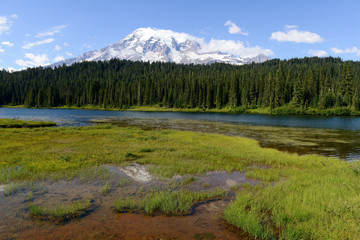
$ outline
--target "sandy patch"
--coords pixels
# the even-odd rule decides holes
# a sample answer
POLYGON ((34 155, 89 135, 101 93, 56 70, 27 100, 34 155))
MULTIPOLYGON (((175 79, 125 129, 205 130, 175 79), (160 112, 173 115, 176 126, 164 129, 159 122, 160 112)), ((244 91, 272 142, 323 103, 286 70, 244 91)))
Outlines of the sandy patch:
POLYGON ((132 164, 134 165, 127 166, 122 168, 121 171, 125 173, 125 174, 133 179, 138 182, 148 182, 152 180, 152 176, 150 174, 147 170, 146 167, 138 164, 132 164))

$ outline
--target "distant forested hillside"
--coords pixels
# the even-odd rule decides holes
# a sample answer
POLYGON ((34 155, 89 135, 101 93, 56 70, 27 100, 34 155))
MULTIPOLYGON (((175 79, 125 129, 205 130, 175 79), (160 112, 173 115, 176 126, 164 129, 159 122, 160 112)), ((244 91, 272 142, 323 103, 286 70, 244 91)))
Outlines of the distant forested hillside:
POLYGON ((135 106, 165 106, 171 108, 189 108, 212 109, 232 108, 241 111, 245 109, 266 108, 271 110, 280 108, 309 109, 347 108, 353 110, 360 110, 360 63, 351 61, 345 62, 338 58, 310 58, 283 60, 274 59, 264 63, 239 66, 218 63, 209 65, 182 65, 171 63, 160 63, 136 62, 114 59, 107 62, 84 62, 56 68, 34 68, 12 73, 0 71, 0 105, 24 105, 28 107, 93 106, 124 109, 135 106))

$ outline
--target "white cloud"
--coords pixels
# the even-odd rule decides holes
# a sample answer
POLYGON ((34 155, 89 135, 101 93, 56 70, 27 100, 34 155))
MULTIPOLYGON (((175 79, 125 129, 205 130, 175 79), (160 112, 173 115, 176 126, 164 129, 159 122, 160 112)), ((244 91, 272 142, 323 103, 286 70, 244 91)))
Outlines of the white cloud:
POLYGON ((67 47, 71 46, 66 42, 65 42, 62 44, 66 47, 67 47))
POLYGON ((17 19, 18 16, 14 14, 9 17, 7 16, 0 16, 0 35, 2 35, 4 33, 8 33, 8 32, 10 29, 12 25, 14 19, 17 19))
POLYGON ((297 28, 297 26, 293 25, 286 25, 285 28, 285 32, 277 31, 279 32, 273 32, 271 35, 270 39, 272 40, 276 40, 280 42, 286 42, 305 43, 319 43, 324 41, 325 40, 318 35, 318 34, 306 31, 300 31, 293 28, 297 28))
POLYGON ((38 33, 36 36, 37 37, 53 36, 55 34, 60 32, 64 29, 67 28, 67 25, 57 25, 59 26, 55 26, 50 28, 43 32, 38 33))
POLYGON ((66 51, 65 54, 68 56, 73 56, 73 54, 69 52, 66 51))
POLYGON ((57 62, 62 61, 66 59, 62 56, 59 55, 52 61, 57 62))
POLYGON ((55 45, 54 50, 57 51, 61 50, 61 47, 59 45, 55 45))
POLYGON ((53 42, 56 39, 50 38, 47 39, 31 43, 25 44, 27 45, 22 46, 22 48, 27 49, 29 49, 35 46, 36 46, 49 43, 53 42))
POLYGON ((334 48, 336 47, 332 48, 331 47, 331 51, 335 53, 336 54, 352 53, 354 53, 358 56, 360 56, 360 49, 355 46, 351 48, 347 48, 343 50, 344 49, 334 48))
POLYGON ((10 47, 14 46, 14 43, 12 43, 8 41, 4 41, 0 44, 2 45, 10 47))
POLYGON ((285 29, 294 29, 299 27, 296 25, 285 25, 285 29))
POLYGON ((0 45, 0 53, 3 52, 5 52, 1 47, 0 45))
POLYGON ((41 54, 37 55, 30 53, 26 53, 25 56, 28 60, 19 59, 15 61, 16 64, 21 66, 23 67, 27 67, 44 66, 50 64, 48 56, 45 54, 41 54))
POLYGON ((311 54, 312 56, 323 57, 327 56, 328 54, 326 51, 322 50, 314 50, 310 49, 308 52, 308 54, 311 54))
POLYGON ((204 52, 219 52, 217 51, 233 54, 231 55, 239 56, 244 58, 248 58, 258 56, 256 55, 263 54, 269 56, 269 55, 273 55, 273 52, 269 49, 264 49, 258 46, 253 47, 249 47, 245 46, 243 42, 239 41, 228 40, 212 39, 207 43, 204 41, 202 41, 201 46, 201 51, 204 52))
POLYGON ((248 36, 248 33, 247 32, 243 32, 240 27, 239 27, 234 23, 231 21, 229 20, 225 22, 224 26, 228 26, 228 32, 231 34, 239 34, 243 35, 248 36))
POLYGON ((90 45, 91 44, 86 43, 84 43, 81 47, 81 49, 89 49, 90 50, 94 48, 90 45))

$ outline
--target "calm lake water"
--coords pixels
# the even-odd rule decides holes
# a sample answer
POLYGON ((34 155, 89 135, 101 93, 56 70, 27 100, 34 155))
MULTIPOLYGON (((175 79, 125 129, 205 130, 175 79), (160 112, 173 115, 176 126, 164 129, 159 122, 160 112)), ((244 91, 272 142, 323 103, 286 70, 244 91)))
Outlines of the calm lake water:
POLYGON ((38 109, 16 108, 0 108, 0 118, 18 118, 24 120, 31 120, 54 121, 60 126, 82 126, 99 122, 109 122, 123 126, 136 126, 149 129, 156 128, 165 128, 213 133, 218 133, 235 136, 243 136, 253 138, 258 140, 261 146, 276 148, 284 151, 295 152, 301 154, 315 153, 347 160, 360 159, 360 117, 325 117, 303 116, 277 116, 254 114, 199 113, 167 112, 151 112, 117 111, 80 110, 70 109, 38 109))

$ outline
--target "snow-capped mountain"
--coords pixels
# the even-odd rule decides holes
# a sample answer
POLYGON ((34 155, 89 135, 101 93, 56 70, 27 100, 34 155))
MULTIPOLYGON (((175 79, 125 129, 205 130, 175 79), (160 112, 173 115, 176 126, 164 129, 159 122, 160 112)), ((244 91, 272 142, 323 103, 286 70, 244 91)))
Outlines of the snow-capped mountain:
POLYGON ((217 51, 213 52, 207 51, 202 48, 203 39, 194 37, 188 34, 175 32, 169 30, 165 30, 149 28, 139 28, 127 36, 123 40, 99 50, 91 51, 80 55, 74 58, 67 59, 56 63, 50 66, 53 67, 63 65, 63 64, 70 65, 77 62, 88 61, 105 61, 114 58, 138 61, 154 61, 171 62, 187 64, 191 63, 200 64, 208 64, 216 62, 221 62, 239 65, 254 62, 262 62, 270 59, 269 57, 262 54, 252 58, 242 58, 226 53, 217 51))

